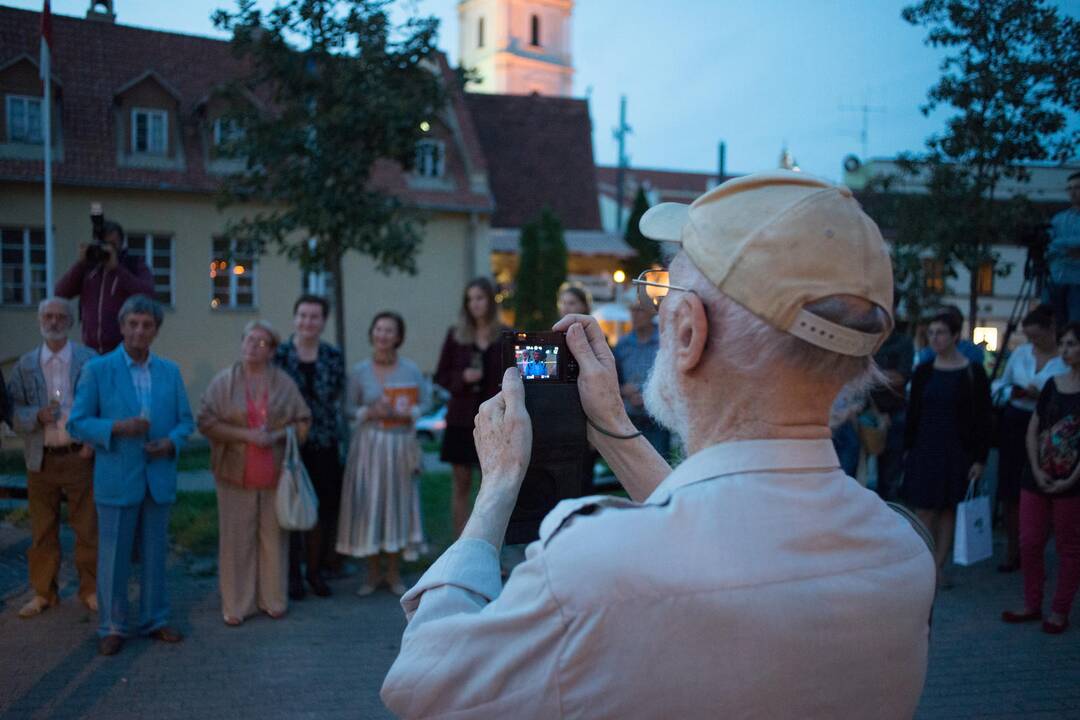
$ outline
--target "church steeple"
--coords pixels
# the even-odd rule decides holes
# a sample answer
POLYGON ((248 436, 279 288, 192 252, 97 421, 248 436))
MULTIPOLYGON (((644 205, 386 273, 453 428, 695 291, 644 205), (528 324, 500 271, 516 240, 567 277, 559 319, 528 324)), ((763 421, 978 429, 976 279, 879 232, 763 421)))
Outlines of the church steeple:
POLYGON ((570 28, 573 0, 458 0, 460 65, 476 71, 481 78, 469 85, 468 90, 475 92, 571 96, 573 71, 570 46, 570 28))

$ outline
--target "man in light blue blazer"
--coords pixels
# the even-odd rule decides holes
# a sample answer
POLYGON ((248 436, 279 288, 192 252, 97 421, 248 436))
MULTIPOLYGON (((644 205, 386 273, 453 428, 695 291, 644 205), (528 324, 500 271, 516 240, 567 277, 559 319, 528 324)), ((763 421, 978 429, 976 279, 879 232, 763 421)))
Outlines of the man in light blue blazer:
POLYGON ((109 656, 120 651, 128 634, 127 588, 136 529, 140 530, 142 565, 138 633, 166 643, 180 642, 182 634, 167 625, 169 608, 166 586, 167 533, 169 512, 176 496, 176 460, 183 443, 193 430, 193 421, 183 381, 176 364, 149 352, 163 320, 162 308, 150 298, 140 295, 129 298, 120 309, 119 320, 123 342, 115 351, 86 363, 76 389, 75 400, 67 427, 70 435, 95 446, 94 495, 98 513, 99 538, 97 576, 97 595, 99 607, 99 653, 109 656))

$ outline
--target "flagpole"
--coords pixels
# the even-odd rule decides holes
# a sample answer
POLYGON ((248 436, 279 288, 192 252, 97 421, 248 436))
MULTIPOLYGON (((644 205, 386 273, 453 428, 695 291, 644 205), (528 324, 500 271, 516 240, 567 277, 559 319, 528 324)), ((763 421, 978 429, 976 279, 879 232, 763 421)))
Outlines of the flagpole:
POLYGON ((42 126, 44 146, 44 223, 46 254, 46 298, 54 293, 54 273, 55 255, 52 204, 52 158, 51 107, 52 103, 51 82, 51 22, 49 2, 45 0, 43 20, 41 68, 44 84, 44 92, 42 126))

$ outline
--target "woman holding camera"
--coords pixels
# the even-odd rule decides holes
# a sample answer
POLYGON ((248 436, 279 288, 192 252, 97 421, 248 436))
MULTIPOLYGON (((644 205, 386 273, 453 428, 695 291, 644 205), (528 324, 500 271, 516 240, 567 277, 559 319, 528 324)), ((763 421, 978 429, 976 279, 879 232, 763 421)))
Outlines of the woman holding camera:
POLYGON ((470 512, 470 497, 473 468, 479 464, 473 438, 474 419, 481 403, 497 394, 502 375, 502 359, 499 346, 499 335, 506 328, 498 321, 494 287, 488 279, 482 277, 473 280, 466 286, 457 323, 447 332, 434 378, 436 383, 450 392, 441 455, 441 459, 453 466, 452 517, 455 536, 460 535, 470 512))
POLYGON ((339 553, 368 559, 368 575, 357 594, 370 595, 384 580, 393 593, 399 595, 406 592, 400 574, 400 558, 415 559, 424 546, 418 479, 422 460, 413 424, 429 401, 425 381, 416 364, 397 353, 405 338, 405 321, 396 312, 382 311, 375 316, 369 328, 369 340, 373 348, 372 358, 356 365, 350 374, 347 400, 349 413, 356 418, 356 428, 350 445, 342 492, 337 547, 339 553), (385 572, 380 565, 380 557, 385 559, 385 572))
POLYGON ((219 583, 225 624, 236 626, 259 610, 276 619, 284 615, 288 606, 287 589, 288 534, 280 528, 275 510, 276 489, 284 454, 287 428, 292 428, 302 443, 311 422, 311 413, 292 378, 270 362, 281 338, 269 323, 255 319, 246 325, 241 339, 241 361, 217 374, 205 391, 197 420, 199 430, 211 442, 211 464, 217 492, 219 519, 219 583))

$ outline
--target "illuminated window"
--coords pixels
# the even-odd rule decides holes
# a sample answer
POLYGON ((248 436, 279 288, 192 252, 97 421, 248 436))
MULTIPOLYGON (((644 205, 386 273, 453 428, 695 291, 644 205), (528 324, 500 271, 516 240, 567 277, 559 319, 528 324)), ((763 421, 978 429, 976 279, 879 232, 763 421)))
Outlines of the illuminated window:
POLYGON ((238 247, 235 240, 230 241, 216 236, 212 241, 212 250, 209 271, 211 294, 210 305, 212 309, 241 308, 256 308, 256 281, 257 264, 253 253, 238 247))
POLYGON ((930 258, 923 258, 922 265, 924 277, 924 287, 927 292, 940 294, 945 292, 945 266, 942 260, 930 258))
POLYGON ((996 352, 998 348, 998 328, 991 326, 983 326, 974 328, 973 338, 976 345, 981 345, 985 343, 986 350, 990 352, 996 352))
POLYGON ((146 233, 130 233, 127 238, 128 253, 132 256, 141 258, 149 268, 154 280, 154 300, 168 306, 174 305, 173 292, 173 270, 174 264, 172 236, 146 233))
POLYGON ((994 264, 990 262, 985 262, 980 265, 977 271, 976 280, 976 291, 978 295, 989 296, 994 295, 994 264))

